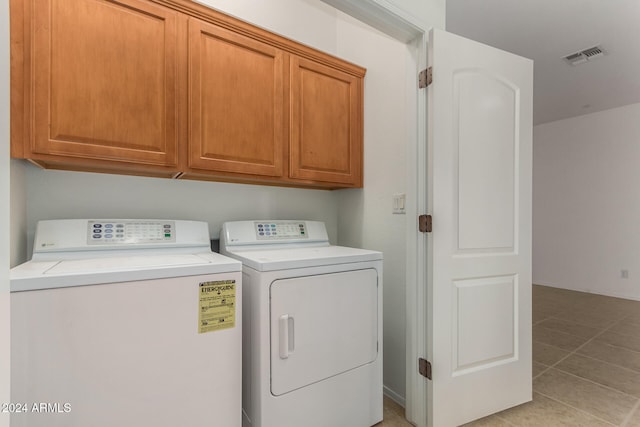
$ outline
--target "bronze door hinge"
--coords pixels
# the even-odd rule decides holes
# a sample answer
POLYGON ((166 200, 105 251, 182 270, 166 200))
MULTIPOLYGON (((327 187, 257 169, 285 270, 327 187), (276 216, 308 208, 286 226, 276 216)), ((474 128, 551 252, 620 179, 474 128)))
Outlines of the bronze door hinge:
POLYGON ((428 67, 428 68, 420 72, 418 78, 419 88, 425 88, 429 86, 432 82, 433 79, 432 74, 432 67, 428 67))
POLYGON ((425 359, 419 357, 418 361, 419 373, 423 376, 430 380, 432 379, 432 366, 430 362, 425 359))
POLYGON ((419 231, 424 233, 428 233, 432 232, 432 216, 430 215, 420 215, 419 218, 419 231))

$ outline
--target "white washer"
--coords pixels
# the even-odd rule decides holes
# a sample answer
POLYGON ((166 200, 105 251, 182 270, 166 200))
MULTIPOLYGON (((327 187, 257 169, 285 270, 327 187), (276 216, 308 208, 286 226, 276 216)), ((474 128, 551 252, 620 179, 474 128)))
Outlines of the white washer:
POLYGON ((378 252, 330 245, 324 223, 312 221, 241 221, 224 223, 220 239, 221 253, 243 261, 243 348, 243 427, 370 427, 383 419, 382 357, 382 254, 378 252))
POLYGON ((109 427, 120 426, 209 426, 240 427, 241 420, 241 262, 211 252, 207 223, 202 222, 155 220, 59 220, 38 222, 32 260, 11 270, 11 336, 12 366, 11 374, 12 426, 48 427, 77 426, 109 427))

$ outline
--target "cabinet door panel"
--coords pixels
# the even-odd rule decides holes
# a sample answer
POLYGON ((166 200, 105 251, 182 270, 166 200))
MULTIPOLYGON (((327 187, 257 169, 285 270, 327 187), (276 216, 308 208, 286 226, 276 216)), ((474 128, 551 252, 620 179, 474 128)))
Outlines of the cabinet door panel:
POLYGON ((362 128, 361 79, 341 71, 300 58, 291 57, 291 100, 290 147, 291 153, 290 173, 292 178, 308 179, 361 186, 362 138, 362 128))
POLYGON ((189 22, 189 90, 190 107, 189 166, 197 169, 269 176, 279 176, 283 175, 284 137, 283 112, 283 52, 258 41, 191 18, 189 22))
POLYGON ((166 166, 177 166, 177 112, 176 108, 177 26, 176 12, 145 2, 134 0, 35 0, 34 5, 34 50, 33 54, 34 74, 34 138, 31 151, 41 154, 112 160, 166 166))

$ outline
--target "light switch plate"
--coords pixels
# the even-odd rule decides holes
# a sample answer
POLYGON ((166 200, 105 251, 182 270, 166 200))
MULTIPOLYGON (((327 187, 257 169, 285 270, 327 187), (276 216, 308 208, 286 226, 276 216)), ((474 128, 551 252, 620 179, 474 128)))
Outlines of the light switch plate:
POLYGON ((395 214, 405 214, 406 212, 406 194, 404 193, 398 193, 393 195, 393 206, 392 213, 395 214))

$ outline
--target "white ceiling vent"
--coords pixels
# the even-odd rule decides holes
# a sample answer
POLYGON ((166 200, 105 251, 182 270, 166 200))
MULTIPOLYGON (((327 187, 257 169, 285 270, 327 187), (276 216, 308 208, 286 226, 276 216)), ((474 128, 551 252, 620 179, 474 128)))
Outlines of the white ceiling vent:
POLYGON ((585 63, 600 57, 604 56, 606 52, 599 46, 596 46, 568 55, 563 58, 567 63, 574 66, 585 63))

